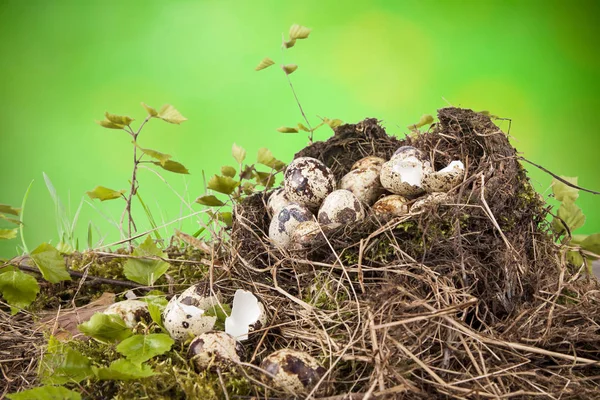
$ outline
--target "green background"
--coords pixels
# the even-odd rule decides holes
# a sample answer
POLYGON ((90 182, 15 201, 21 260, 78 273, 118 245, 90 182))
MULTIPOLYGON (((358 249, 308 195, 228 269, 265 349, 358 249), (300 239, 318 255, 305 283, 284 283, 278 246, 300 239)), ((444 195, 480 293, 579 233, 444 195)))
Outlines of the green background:
MULTIPOLYGON (((157 107, 170 102, 190 120, 179 126, 153 120, 141 134, 139 144, 171 154, 190 169, 189 177, 162 172, 170 187, 146 169, 140 172, 141 192, 159 224, 190 214, 175 193, 192 201, 203 192, 202 170, 210 177, 222 164, 233 164, 229 151, 234 142, 246 148, 252 160, 260 147, 269 147, 277 157, 287 162, 307 142, 306 136, 278 134, 275 128, 302 120, 282 71, 274 68, 255 73, 254 68, 265 55, 281 63, 280 38, 293 22, 314 28, 310 37, 285 53, 285 63, 298 63, 299 69, 291 76, 306 112, 314 123, 319 115, 354 123, 368 116, 381 119, 390 133, 403 136, 407 125, 447 104, 483 110, 512 119, 513 144, 530 159, 561 175, 578 176, 580 185, 600 190, 598 159, 599 140, 596 117, 600 104, 598 2, 506 1, 238 1, 89 1, 3 1, 0 5, 0 147, 1 153, 0 202, 18 206, 30 182, 34 180, 25 212, 25 237, 30 250, 44 241, 58 242, 54 207, 41 173, 49 175, 62 199, 74 212, 84 193, 97 185, 126 190, 131 168, 131 139, 122 132, 103 129, 93 122, 102 119, 104 111, 130 115, 139 121, 145 117, 140 101, 157 107)), ((108 242, 120 239, 118 232, 101 213, 118 220, 123 206, 121 201, 91 203, 86 197, 77 228, 83 248, 90 220, 108 242)), ((599 198, 582 193, 578 202, 589 219, 579 233, 600 231, 599 198)), ((528 166, 536 189, 548 195, 550 177, 528 166)), ((190 233, 199 227, 193 218, 160 231, 166 237, 178 226, 190 233)), ((8 257, 17 253, 18 240, 0 242, 0 256, 8 257)), ((326 139, 332 132, 327 128, 317 132, 317 139, 326 139)), ((139 213, 139 230, 149 228, 146 218, 139 213)), ((94 243, 101 238, 95 231, 94 243)))

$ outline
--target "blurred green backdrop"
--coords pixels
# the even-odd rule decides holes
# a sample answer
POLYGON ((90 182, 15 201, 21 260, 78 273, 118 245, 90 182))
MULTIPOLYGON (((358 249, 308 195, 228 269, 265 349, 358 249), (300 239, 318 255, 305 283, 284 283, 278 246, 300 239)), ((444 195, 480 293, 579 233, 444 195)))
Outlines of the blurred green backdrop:
MULTIPOLYGON (((306 136, 278 134, 275 128, 302 120, 282 71, 275 68, 255 73, 254 66, 266 55, 281 63, 280 38, 293 22, 314 28, 310 38, 286 52, 286 61, 300 65, 292 77, 306 111, 313 122, 318 114, 354 123, 366 117, 381 118, 390 133, 404 135, 407 125, 447 104, 483 110, 512 119, 513 143, 524 155, 560 175, 579 176, 580 185, 600 190, 599 161, 600 140, 594 119, 600 106, 599 2, 595 1, 321 1, 105 1, 1 1, 0 6, 0 91, 0 147, 3 161, 0 176, 0 202, 19 206, 28 185, 34 180, 25 212, 25 238, 31 250, 43 241, 57 242, 54 206, 41 174, 48 174, 64 203, 74 212, 85 193, 97 185, 126 190, 131 168, 130 138, 122 132, 103 129, 93 122, 102 119, 104 111, 132 116, 141 122, 145 115, 141 101, 157 107, 170 102, 190 120, 179 126, 153 120, 140 136, 141 145, 167 152, 190 169, 191 176, 162 173, 170 187, 149 171, 140 171, 141 193, 160 224, 191 213, 174 192, 192 201, 203 192, 202 170, 209 176, 224 164, 231 164, 230 151, 233 142, 246 148, 251 159, 259 147, 269 147, 277 157, 287 162, 306 142, 306 136)), ((90 220, 108 242, 119 239, 118 230, 107 221, 112 218, 118 221, 123 205, 121 201, 91 203, 86 197, 77 228, 83 248, 90 220)), ((578 202, 589 219, 579 233, 600 231, 599 198, 582 193, 578 202)), ((529 166, 535 188, 548 195, 550 177, 529 166)), ((160 231, 166 236, 179 227, 191 233, 199 226, 193 218, 160 231)), ((0 242, 0 256, 8 257, 17 253, 18 240, 0 242)), ((331 133, 328 128, 317 132, 317 139, 326 139, 331 133)), ((141 231, 149 226, 136 207, 141 231)), ((94 243, 102 238, 94 231, 94 243)))

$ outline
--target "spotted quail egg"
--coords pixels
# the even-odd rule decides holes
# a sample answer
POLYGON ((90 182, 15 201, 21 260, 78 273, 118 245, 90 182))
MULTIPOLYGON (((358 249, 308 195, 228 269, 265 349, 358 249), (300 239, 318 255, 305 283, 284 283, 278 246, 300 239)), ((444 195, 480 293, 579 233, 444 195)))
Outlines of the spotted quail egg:
POLYGON ((368 167, 366 168, 362 168, 354 169, 347 173, 340 181, 340 189, 345 189, 351 191, 362 203, 369 205, 373 204, 385 191, 380 181, 380 168, 372 167, 368 167))
POLYGON ((306 157, 301 157, 292 161, 286 169, 284 177, 284 187, 287 198, 292 202, 297 203, 311 209, 317 209, 326 196, 335 189, 336 182, 333 174, 330 169, 326 167, 324 163, 314 158, 306 157))
POLYGON ((291 202, 287 199, 284 187, 279 188, 274 190, 270 196, 267 202, 267 210, 271 217, 277 215, 281 209, 285 206, 290 204, 291 202))
POLYGON ((393 155, 392 158, 397 157, 403 158, 410 157, 415 157, 421 160, 425 160, 426 158, 424 153, 420 150, 412 146, 402 146, 396 150, 393 155))
POLYGON ((392 217, 401 216, 407 214, 409 210, 408 204, 409 200, 402 196, 398 195, 390 195, 382 198, 377 201, 372 207, 372 211, 375 215, 388 218, 392 217))
POLYGON ((118 302, 111 305, 104 310, 104 314, 115 314, 121 317, 128 328, 134 328, 138 322, 142 320, 151 321, 151 318, 148 309, 148 303, 138 300, 131 299, 118 302))
POLYGON ((465 171, 464 164, 460 161, 452 161, 448 166, 439 171, 427 173, 423 176, 423 187, 428 193, 439 192, 446 192, 461 182, 465 171))
POLYGON ((319 381, 326 371, 318 362, 315 358, 306 353, 289 349, 283 349, 272 353, 263 359, 261 364, 261 368, 271 375, 270 379, 275 386, 279 388, 295 394, 300 393, 305 393, 313 388, 319 381))
POLYGON ((291 235, 293 231, 299 223, 312 220, 314 219, 312 212, 306 207, 296 204, 289 204, 291 205, 284 206, 272 220, 269 229, 269 237, 276 245, 284 248, 289 244, 291 235))
POLYGON ((424 196, 415 201, 411 207, 409 211, 413 213, 420 212, 429 207, 442 204, 447 204, 453 200, 447 193, 437 192, 439 193, 431 193, 424 196))
POLYGON ((320 224, 313 220, 302 222, 296 226, 291 235, 290 241, 293 249, 301 249, 309 246, 321 235, 321 231, 320 224))
POLYGON ((240 363, 240 359, 243 355, 243 346, 230 335, 222 331, 211 331, 199 335, 190 343, 188 351, 188 358, 190 358, 198 371, 228 367, 240 363))
POLYGON ((205 311, 219 304, 219 298, 216 296, 211 296, 209 292, 203 290, 207 286, 203 283, 189 288, 179 296, 173 296, 163 311, 163 324, 173 339, 182 341, 189 337, 196 336, 211 330, 214 326, 218 317, 214 316, 205 315, 205 311))
POLYGON ((318 213, 318 222, 325 225, 335 223, 346 224, 361 220, 365 217, 365 212, 363 207, 359 200, 350 190, 341 189, 332 192, 323 202, 318 213))
POLYGON ((405 157, 403 152, 391 158, 391 160, 383 164, 380 176, 380 180, 383 187, 393 193, 403 196, 412 198, 416 197, 424 192, 422 185, 422 180, 424 175, 432 170, 429 162, 418 158, 412 155, 405 157))
POLYGON ((357 161, 352 165, 351 170, 363 168, 367 168, 372 167, 379 169, 381 169, 381 167, 385 161, 383 158, 375 156, 367 156, 357 161))

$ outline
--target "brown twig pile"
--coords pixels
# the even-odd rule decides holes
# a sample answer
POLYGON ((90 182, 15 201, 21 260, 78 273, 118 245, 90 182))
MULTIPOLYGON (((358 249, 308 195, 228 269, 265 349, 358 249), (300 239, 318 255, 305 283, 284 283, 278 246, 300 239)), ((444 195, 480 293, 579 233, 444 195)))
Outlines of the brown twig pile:
POLYGON ((388 159, 397 147, 410 144, 428 153, 437 169, 460 158, 466 166, 465 181, 451 190, 449 200, 416 213, 386 221, 371 218, 329 233, 322 241, 303 251, 283 252, 274 248, 267 239, 268 223, 265 193, 251 196, 235 209, 231 245, 230 272, 214 282, 220 290, 231 295, 238 286, 253 291, 267 307, 272 321, 253 341, 251 363, 279 348, 293 348, 306 351, 322 361, 329 371, 312 393, 315 397, 428 399, 437 398, 600 398, 600 287, 597 280, 580 276, 565 260, 564 250, 557 246, 545 220, 546 212, 543 200, 534 192, 506 135, 484 115, 463 109, 449 108, 439 110, 439 121, 429 132, 401 141, 387 135, 373 118, 354 125, 342 125, 329 141, 312 144, 296 155, 318 158, 331 168, 339 180, 356 160, 371 154, 388 159))

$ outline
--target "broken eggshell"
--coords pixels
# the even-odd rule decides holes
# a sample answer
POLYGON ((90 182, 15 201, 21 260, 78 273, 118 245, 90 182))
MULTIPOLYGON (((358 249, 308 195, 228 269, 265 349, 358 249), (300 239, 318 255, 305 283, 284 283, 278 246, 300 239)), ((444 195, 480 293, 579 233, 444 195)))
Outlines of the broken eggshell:
POLYGON ((278 214, 281 209, 291 203, 286 196, 284 187, 281 187, 274 190, 269 197, 267 204, 267 210, 270 216, 272 217, 278 214))
POLYGON ((277 387, 292 393, 304 393, 313 388, 326 371, 318 362, 315 358, 306 353, 289 349, 283 349, 275 352, 264 358, 260 366, 264 370, 271 375, 271 382, 277 387))
POLYGON ((405 215, 409 212, 408 199, 402 196, 398 195, 390 195, 384 197, 380 199, 372 206, 372 210, 373 214, 381 217, 388 218, 405 215))
POLYGON ((269 229, 269 237, 275 245, 285 248, 290 242, 290 238, 293 231, 301 222, 309 221, 314 219, 312 212, 306 207, 296 204, 291 204, 283 207, 279 212, 271 221, 269 229))
POLYGON ((361 220, 365 217, 365 212, 361 203, 355 195, 350 190, 341 189, 332 192, 323 202, 318 213, 318 222, 325 225, 335 223, 346 224, 361 220))
POLYGON ((448 166, 439 171, 426 173, 423 178, 423 187, 428 193, 439 192, 446 192, 460 183, 464 175, 465 170, 464 165, 461 161, 452 161, 448 166))
POLYGON ((202 334, 193 339, 189 346, 188 353, 188 358, 190 358, 199 372, 208 369, 229 367, 229 366, 240 363, 240 359, 243 355, 243 346, 230 335, 221 331, 210 331, 202 334))
POLYGON ((447 204, 453 200, 447 193, 439 192, 428 194, 418 199, 413 204, 410 209, 410 213, 415 213, 423 211, 427 208, 437 205, 443 204, 447 204))
POLYGON ((128 328, 134 328, 141 320, 152 321, 148 310, 148 303, 138 300, 129 299, 112 304, 104 310, 103 314, 116 314, 123 320, 128 328))
POLYGON ((352 165, 351 170, 366 168, 375 168, 379 170, 381 169, 381 167, 385 161, 383 158, 375 156, 367 156, 357 161, 352 165))
POLYGON ((422 181, 424 175, 431 172, 431 167, 428 161, 420 159, 412 155, 406 157, 402 153, 393 157, 387 162, 383 164, 380 176, 381 183, 383 187, 392 193, 407 197, 416 197, 424 192, 422 181))
POLYGON ((363 168, 354 169, 347 173, 340 181, 340 189, 345 189, 351 191, 362 203, 369 205, 373 204, 385 191, 380 181, 380 172, 381 168, 373 167, 369 167, 363 168))
POLYGON ((308 157, 301 157, 292 161, 286 169, 284 176, 284 185, 286 196, 290 201, 312 209, 316 209, 330 192, 334 190, 336 185, 335 178, 330 169, 326 167, 324 163, 314 158, 308 157))
POLYGON ((426 157, 424 153, 420 150, 412 146, 402 146, 396 150, 392 156, 392 158, 397 157, 404 159, 404 158, 411 157, 415 157, 421 160, 426 160, 426 157))
POLYGON ((248 334, 255 330, 260 329, 266 325, 267 319, 265 308, 251 292, 239 289, 235 293, 232 306, 231 315, 225 319, 225 332, 240 342, 248 339, 248 334))
POLYGON ((205 311, 210 309, 219 304, 219 300, 218 296, 211 296, 208 288, 208 284, 201 283, 192 286, 185 291, 179 296, 173 296, 163 311, 163 325, 173 339, 182 341, 189 337, 196 336, 209 331, 214 327, 217 317, 213 316, 205 315, 205 311))

